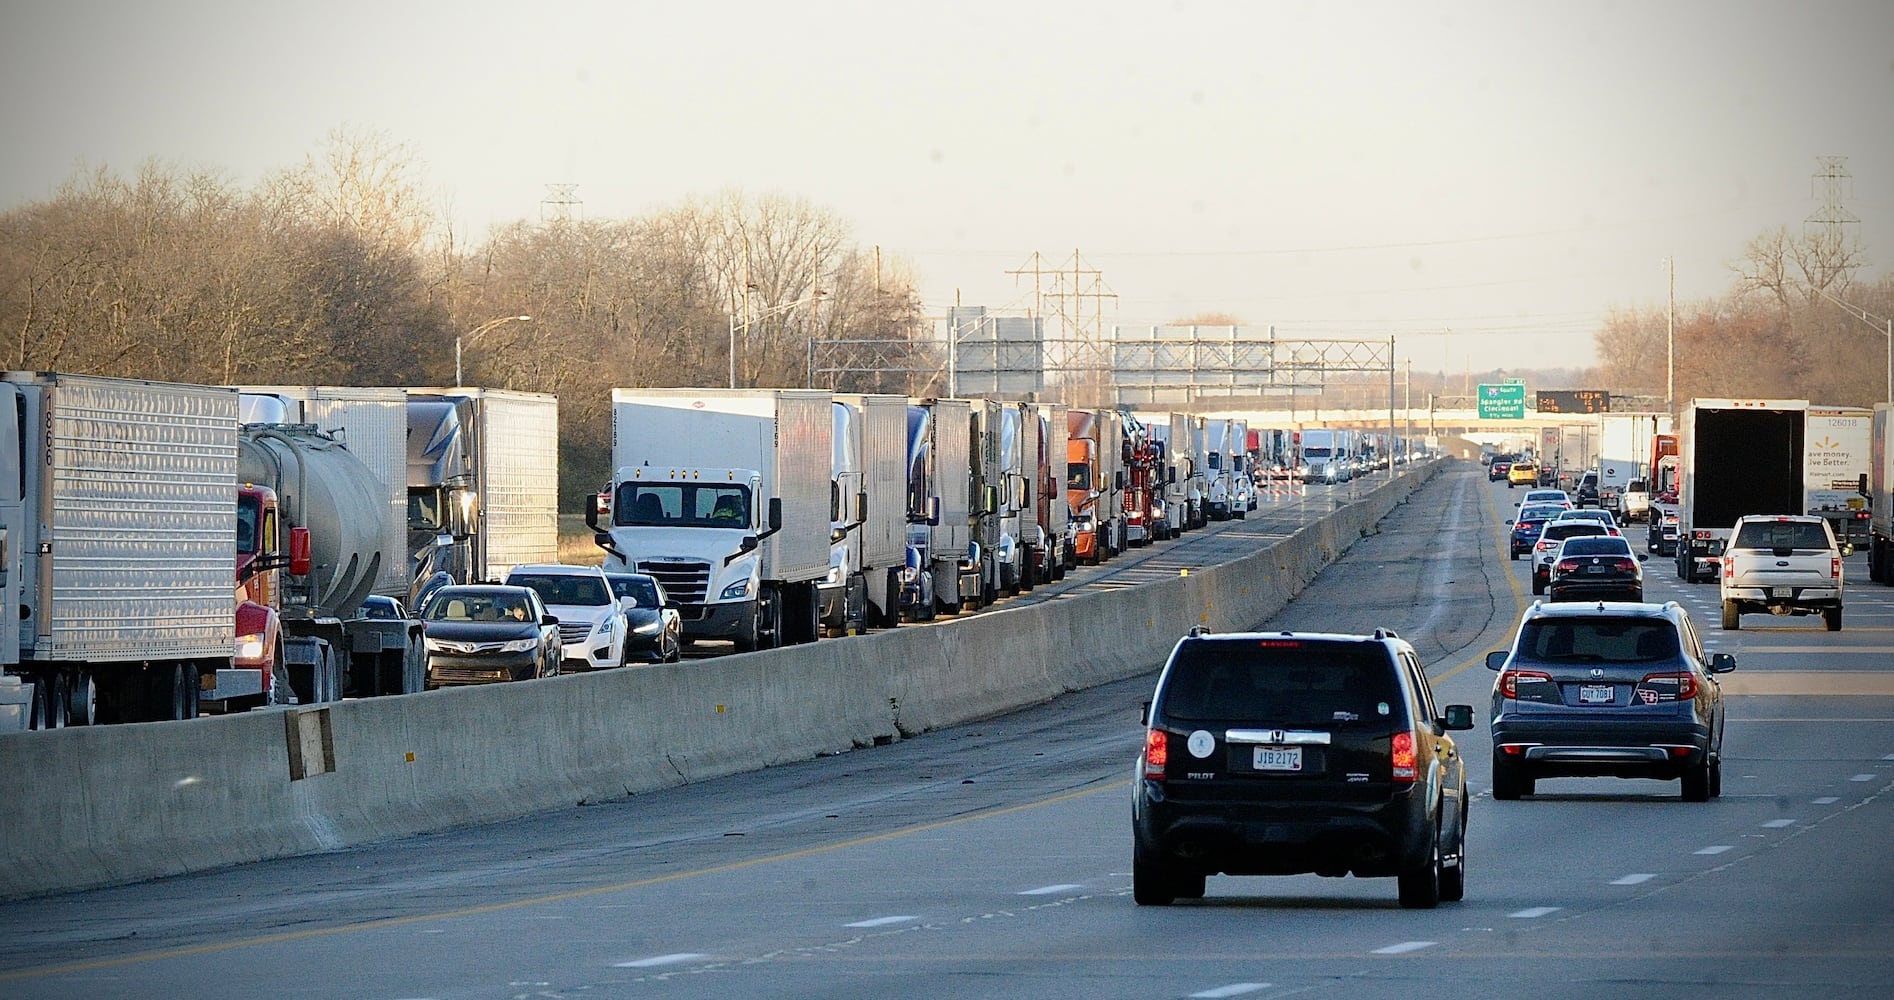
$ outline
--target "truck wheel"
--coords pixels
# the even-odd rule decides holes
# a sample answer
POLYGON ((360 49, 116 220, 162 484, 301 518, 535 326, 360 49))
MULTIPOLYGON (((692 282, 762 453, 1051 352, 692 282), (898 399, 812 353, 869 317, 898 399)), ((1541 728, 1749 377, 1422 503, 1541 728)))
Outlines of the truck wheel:
POLYGON ((82 669, 75 674, 67 698, 67 724, 78 726, 93 725, 97 719, 96 684, 91 671, 82 669))
POLYGON ((1840 631, 1842 626, 1842 609, 1838 607, 1825 609, 1823 613, 1827 631, 1840 631))
POLYGON ((1725 630, 1740 630, 1740 612, 1736 603, 1730 600, 1726 600, 1722 602, 1721 619, 1721 627, 1725 630))
POLYGON ((40 675, 33 683, 30 710, 29 728, 43 730, 63 728, 66 724, 66 692, 63 672, 55 672, 40 675))

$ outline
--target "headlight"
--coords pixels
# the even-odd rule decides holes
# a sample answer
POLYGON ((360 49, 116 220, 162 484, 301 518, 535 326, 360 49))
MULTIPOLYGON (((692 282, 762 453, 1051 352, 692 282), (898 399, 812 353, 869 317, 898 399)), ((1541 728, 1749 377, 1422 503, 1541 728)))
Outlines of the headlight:
POLYGON ((721 600, 735 600, 750 597, 750 580, 746 579, 726 586, 721 594, 721 600))
POLYGON ((604 619, 602 623, 597 626, 597 633, 602 636, 609 636, 614 632, 616 615, 604 619))
POLYGON ((526 638, 502 643, 498 651, 505 653, 515 653, 531 651, 537 647, 538 640, 534 638, 526 638))
POLYGON ((1077 519, 1076 524, 1077 530, 1082 531, 1094 531, 1096 522, 1093 517, 1087 516, 1077 519))
POLYGON ((649 635, 656 634, 662 630, 663 624, 661 620, 657 620, 635 627, 633 630, 635 634, 644 635, 649 635))
POLYGON ((235 658, 241 660, 257 660, 263 657, 263 645, 262 636, 258 634, 246 634, 237 637, 235 641, 235 658))
POLYGON ((904 585, 913 584, 918 584, 921 577, 921 573, 918 567, 912 566, 906 566, 899 571, 899 576, 900 580, 904 585))
POLYGON ((435 652, 442 652, 446 651, 445 644, 441 641, 431 637, 423 639, 425 647, 428 651, 435 652))
POLYGON ((844 567, 839 565, 832 565, 827 575, 826 581, 831 584, 841 583, 845 574, 844 567))

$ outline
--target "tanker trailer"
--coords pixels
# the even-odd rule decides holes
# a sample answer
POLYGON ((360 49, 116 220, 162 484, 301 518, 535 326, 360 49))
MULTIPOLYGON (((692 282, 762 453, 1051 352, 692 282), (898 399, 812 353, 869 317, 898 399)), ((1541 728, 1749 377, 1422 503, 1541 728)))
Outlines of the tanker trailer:
POLYGON ((423 689, 425 656, 420 622, 412 618, 364 618, 362 606, 382 575, 391 512, 381 480, 339 441, 309 424, 245 425, 239 443, 239 478, 247 488, 256 487, 262 504, 276 504, 274 514, 263 510, 257 520, 261 570, 249 577, 278 618, 279 671, 301 703, 326 702, 341 698, 418 692, 423 689))

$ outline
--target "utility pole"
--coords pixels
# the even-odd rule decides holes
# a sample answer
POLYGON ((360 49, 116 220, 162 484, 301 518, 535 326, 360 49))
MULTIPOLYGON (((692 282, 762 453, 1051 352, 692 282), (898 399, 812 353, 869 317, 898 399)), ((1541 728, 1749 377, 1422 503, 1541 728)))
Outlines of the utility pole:
POLYGON ((1674 394, 1674 258, 1668 256, 1665 260, 1668 275, 1667 320, 1667 364, 1666 409, 1674 417, 1676 413, 1674 394))

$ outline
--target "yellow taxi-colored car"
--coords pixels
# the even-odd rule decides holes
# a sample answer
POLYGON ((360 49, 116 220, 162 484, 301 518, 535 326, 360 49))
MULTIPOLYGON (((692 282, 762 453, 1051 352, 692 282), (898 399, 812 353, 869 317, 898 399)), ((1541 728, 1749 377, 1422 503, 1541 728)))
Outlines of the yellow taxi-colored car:
POLYGON ((1515 461, 1507 472, 1509 488, 1521 486, 1537 486, 1538 471, 1536 463, 1521 461, 1515 461))

